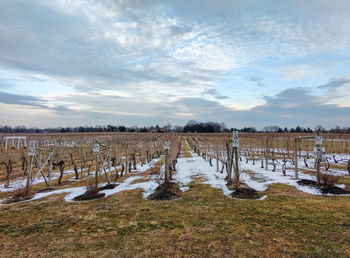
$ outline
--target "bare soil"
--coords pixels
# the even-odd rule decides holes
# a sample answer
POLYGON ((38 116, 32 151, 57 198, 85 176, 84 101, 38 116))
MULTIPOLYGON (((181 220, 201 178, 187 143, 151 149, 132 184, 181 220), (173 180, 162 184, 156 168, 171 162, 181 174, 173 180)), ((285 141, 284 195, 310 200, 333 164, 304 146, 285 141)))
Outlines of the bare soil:
POLYGON ((148 197, 149 200, 170 200, 180 198, 182 194, 182 192, 179 187, 179 184, 174 182, 167 182, 169 183, 164 183, 160 185, 156 188, 155 192, 148 197))
POLYGON ((54 190, 56 190, 56 188, 51 188, 53 187, 49 188, 44 188, 37 191, 37 193, 48 192, 54 190))
POLYGON ((84 194, 77 196, 72 200, 77 201, 84 201, 97 199, 101 198, 105 196, 105 193, 100 193, 93 191, 94 192, 88 191, 87 190, 84 194))
POLYGON ((316 186, 317 184, 317 182, 313 180, 306 179, 302 179, 296 182, 300 185, 307 185, 316 186))
POLYGON ((108 189, 113 189, 119 184, 115 184, 111 183, 113 184, 107 184, 104 186, 98 188, 99 190, 100 191, 108 189))
POLYGON ((263 195, 263 194, 251 188, 241 188, 239 189, 234 191, 231 195, 231 197, 241 199, 258 199, 262 197, 263 195))
POLYGON ((328 193, 335 194, 350 194, 350 191, 336 186, 331 186, 333 187, 324 187, 321 189, 324 194, 328 193))
POLYGON ((323 194, 328 194, 326 193, 333 194, 350 194, 350 190, 346 190, 337 186, 327 186, 317 185, 317 182, 313 180, 306 179, 302 179, 297 182, 299 185, 303 185, 314 186, 315 188, 319 188, 323 194))

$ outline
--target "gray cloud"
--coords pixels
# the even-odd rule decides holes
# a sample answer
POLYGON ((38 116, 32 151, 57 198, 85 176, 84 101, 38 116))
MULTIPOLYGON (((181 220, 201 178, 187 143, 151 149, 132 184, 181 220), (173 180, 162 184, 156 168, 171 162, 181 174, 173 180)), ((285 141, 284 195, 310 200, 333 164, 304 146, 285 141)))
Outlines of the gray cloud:
POLYGON ((48 101, 44 99, 27 95, 22 95, 6 93, 7 92, 0 91, 0 103, 8 105, 16 105, 30 107, 32 108, 50 110, 55 112, 58 114, 63 115, 68 112, 72 111, 71 109, 63 105, 53 105, 51 108, 48 101))
MULTIPOLYGON (((157 103, 153 103, 146 100, 140 103, 138 99, 117 98, 101 95, 62 97, 60 101, 74 104, 68 106, 74 106, 83 103, 91 103, 91 108, 72 110, 65 105, 48 108, 46 102, 34 97, 9 94, 0 92, 0 103, 32 106, 38 108, 50 110, 51 114, 51 119, 42 118, 44 127, 47 121, 52 121, 53 116, 60 126, 107 124, 144 125, 172 123, 173 124, 184 124, 191 119, 206 121, 224 122, 230 127, 252 126, 262 128, 269 124, 276 124, 289 127, 299 125, 312 128, 318 124, 323 124, 325 128, 329 128, 335 125, 348 126, 350 108, 326 103, 325 99, 311 94, 310 90, 303 88, 292 88, 283 91, 273 96, 265 96, 265 103, 248 110, 231 109, 221 104, 217 101, 193 97, 182 98, 172 101, 157 103)), ((18 116, 21 122, 26 120, 22 111, 18 116)), ((6 117, 6 110, 0 110, 0 117, 6 117)), ((1 124, 7 121, 0 121, 1 124)))
MULTIPOLYGON (((47 1, 5 0, 0 2, 0 68, 25 74, 17 86, 25 80, 34 84, 48 81, 40 87, 56 83, 74 88, 66 94, 57 94, 52 87, 52 93, 42 97, 26 96, 0 92, 0 103, 34 107, 49 110, 51 115, 71 123, 99 123, 152 124, 159 122, 183 123, 189 119, 222 121, 233 126, 240 120, 242 125, 261 126, 268 124, 280 124, 283 120, 288 126, 316 121, 324 124, 328 122, 345 123, 348 109, 328 104, 326 100, 310 93, 307 89, 299 88, 289 89, 264 99, 266 103, 249 110, 232 110, 220 104, 220 100, 229 98, 220 93, 216 87, 230 75, 251 64, 256 65, 258 59, 268 63, 273 59, 284 60, 327 52, 349 53, 350 32, 344 24, 350 23, 348 1, 340 0, 335 4, 330 1, 306 1, 297 0, 292 2, 256 0, 247 2, 243 0, 194 1, 167 1, 155 0, 133 1, 116 0, 90 1, 47 1)), ((249 73, 243 75, 246 80, 251 81, 261 88, 268 87, 252 68, 249 73)), ((335 79, 318 88, 339 88, 349 81, 345 79, 335 79)), ((12 82, 0 83, 1 90, 10 87, 12 82)), ((238 86, 225 86, 225 92, 237 90, 238 86)), ((11 113, 11 109, 1 110, 0 114, 11 113)), ((285 83, 284 88, 294 84, 285 83)))
POLYGON ((216 89, 210 88, 209 89, 205 89, 202 93, 202 95, 207 96, 211 96, 215 98, 216 99, 228 99, 230 98, 219 93, 220 92, 216 89))
MULTIPOLYGON (((336 9, 338 15, 348 9, 346 2, 339 1, 336 6, 323 1, 302 3, 310 7, 317 4, 317 11, 308 12, 316 8, 289 8, 298 5, 266 1, 264 5, 257 1, 249 3, 240 0, 234 1, 221 0, 216 2, 205 1, 130 1, 72 2, 68 5, 53 1, 50 5, 40 0, 33 2, 19 0, 17 1, 3 1, 0 5, 0 35, 0 49, 7 51, 0 51, 0 65, 46 74, 57 77, 62 80, 76 80, 74 85, 78 90, 107 89, 121 88, 147 80, 157 82, 168 88, 173 83, 180 85, 200 85, 205 81, 214 82, 217 78, 236 66, 241 66, 250 61, 265 56, 279 48, 281 52, 296 54, 324 48, 319 42, 333 48, 338 46, 342 42, 349 42, 349 34, 339 30, 338 24, 343 24, 330 10, 336 9), (326 13, 332 21, 321 26, 316 22, 314 27, 302 30, 297 26, 294 32, 292 22, 298 23, 298 19, 289 17, 289 26, 284 26, 275 12, 299 16, 316 18, 326 13), (330 37, 323 31, 333 25, 337 34, 330 37), (256 20, 246 20, 246 12, 257 13, 256 20), (301 45, 296 45, 295 39, 301 38, 301 45), (318 27, 322 27, 322 34, 318 35, 318 27), (304 38, 309 38, 311 42, 306 42, 304 38), (214 54, 209 53, 215 48, 214 54), (317 38, 317 44, 313 41, 317 38)), ((257 81, 257 86, 264 86, 263 81, 257 81)))
POLYGON ((350 83, 350 79, 339 78, 337 79, 330 79, 328 83, 325 84, 318 87, 318 88, 323 89, 335 89, 347 84, 350 83))
POLYGON ((265 86, 265 84, 262 79, 263 78, 261 78, 258 76, 251 76, 249 79, 250 81, 255 82, 257 86, 261 87, 265 86))
POLYGON ((272 97, 265 97, 266 103, 251 109, 251 112, 257 116, 261 116, 266 121, 277 124, 283 121, 288 125, 301 125, 306 124, 312 127, 317 124, 322 124, 328 127, 330 127, 338 123, 346 126, 348 122, 348 115, 350 111, 350 107, 343 107, 332 104, 328 104, 326 99, 311 94, 309 89, 303 88, 292 88, 283 91, 272 97))
POLYGON ((229 126, 237 127, 248 126, 257 126, 259 129, 268 124, 276 124, 289 127, 298 125, 314 127, 318 124, 321 124, 328 128, 338 124, 341 126, 349 126, 349 120, 350 108, 331 104, 327 104, 326 100, 320 97, 311 94, 309 90, 304 88, 292 88, 283 91, 274 96, 265 97, 265 104, 257 106, 249 110, 232 110, 216 102, 198 98, 184 98, 173 104, 186 106, 194 115, 197 120, 207 121, 211 120, 219 122, 223 121, 229 126))
POLYGON ((7 93, 2 91, 0 91, 0 103, 6 104, 19 105, 31 106, 36 107, 45 108, 47 107, 43 104, 46 102, 41 99, 35 97, 23 95, 19 95, 7 93))

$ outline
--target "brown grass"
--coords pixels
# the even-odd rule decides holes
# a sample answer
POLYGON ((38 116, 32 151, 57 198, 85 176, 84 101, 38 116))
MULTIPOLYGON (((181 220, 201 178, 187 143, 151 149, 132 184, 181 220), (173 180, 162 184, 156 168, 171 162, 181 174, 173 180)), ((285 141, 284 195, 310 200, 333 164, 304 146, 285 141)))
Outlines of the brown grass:
POLYGON ((186 139, 185 137, 182 141, 182 150, 184 154, 184 157, 189 158, 193 157, 192 156, 190 152, 191 150, 186 141, 186 139))
POLYGON ((141 178, 133 180, 130 184, 135 184, 149 181, 149 178, 141 178))
POLYGON ((45 256, 89 256, 148 257, 153 256, 170 257, 201 257, 205 256, 234 257, 268 256, 277 257, 306 256, 329 257, 350 257, 350 233, 349 222, 350 198, 340 197, 333 198, 313 196, 302 193, 303 199, 294 188, 282 185, 272 185, 268 191, 269 198, 263 201, 245 200, 234 200, 224 196, 221 192, 206 185, 193 182, 180 200, 172 201, 150 201, 142 199, 141 190, 127 191, 105 198, 85 203, 68 203, 63 200, 63 195, 58 195, 31 202, 0 207, 0 236, 1 246, 0 253, 1 257, 24 256, 34 257, 45 256))

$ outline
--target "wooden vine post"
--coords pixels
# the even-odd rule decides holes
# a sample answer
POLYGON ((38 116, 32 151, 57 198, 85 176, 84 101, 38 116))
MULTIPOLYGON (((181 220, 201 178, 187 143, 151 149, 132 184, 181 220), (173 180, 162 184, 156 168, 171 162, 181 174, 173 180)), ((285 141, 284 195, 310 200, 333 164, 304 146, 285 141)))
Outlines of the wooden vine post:
POLYGON ((30 189, 31 182, 32 176, 32 171, 33 161, 35 154, 35 142, 31 141, 29 143, 28 157, 29 155, 29 170, 27 175, 26 190, 29 191, 30 189))
POLYGON ((108 183, 109 184, 111 184, 110 178, 111 168, 111 145, 108 145, 100 144, 96 142, 93 147, 93 152, 95 153, 96 157, 96 161, 95 180, 95 187, 98 187, 98 172, 103 170, 108 183), (107 149, 106 155, 105 156, 103 160, 100 151, 100 147, 107 149), (105 166, 106 162, 108 166, 108 173, 107 171, 105 167, 105 166), (101 166, 101 168, 99 167, 98 162, 100 162, 101 166))
POLYGON ((95 186, 97 189, 98 185, 98 169, 99 171, 98 164, 98 156, 100 149, 100 145, 96 142, 93 146, 93 151, 95 154, 95 186))
POLYGON ((37 156, 36 155, 36 148, 35 143, 34 141, 30 141, 28 153, 28 155, 30 158, 29 171, 27 176, 26 189, 28 192, 30 189, 30 187, 34 180, 41 174, 46 184, 48 189, 50 188, 51 177, 52 171, 52 161, 53 153, 54 153, 52 149, 38 148, 37 148, 40 152, 38 157, 42 157, 42 151, 49 151, 49 154, 43 164, 41 164, 41 160, 38 160, 37 156), (37 172, 34 177, 32 177, 33 167, 33 161, 35 161, 38 168, 39 168, 37 172), (45 176, 44 171, 43 173, 44 167, 48 164, 49 166, 49 170, 48 177, 45 176))
POLYGON ((126 152, 125 159, 125 175, 128 171, 128 141, 126 141, 126 147, 125 154, 126 152))
POLYGON ((322 135, 321 137, 319 130, 315 139, 315 143, 316 147, 315 146, 316 164, 316 171, 317 183, 319 186, 320 182, 320 164, 323 156, 324 150, 321 146, 323 141, 322 135))
POLYGON ((298 146, 299 138, 294 138, 294 161, 295 175, 295 179, 298 179, 298 146))
POLYGON ((235 175, 235 187, 237 191, 239 184, 239 149, 239 144, 238 131, 233 131, 233 136, 232 143, 235 160, 235 165, 234 169, 235 175))
POLYGON ((234 153, 232 146, 232 141, 230 138, 226 144, 227 156, 227 177, 229 182, 231 182, 232 176, 232 169, 233 165, 234 153))
POLYGON ((49 168, 48 181, 49 185, 48 183, 48 187, 50 190, 50 186, 52 174, 53 160, 52 161, 53 157, 53 156, 52 154, 49 160, 49 168))
MULTIPOLYGON (((315 151, 316 159, 315 157, 316 165, 316 170, 317 168, 317 146, 322 150, 320 151, 324 151, 321 147, 322 142, 322 138, 319 134, 319 130, 317 133, 317 136, 303 136, 295 137, 294 140, 294 165, 295 175, 295 179, 298 179, 298 153, 299 145, 302 140, 312 139, 316 139, 316 146, 315 151)), ((319 173, 318 171, 317 173, 317 180, 319 180, 318 177, 319 173)), ((320 161, 322 159, 322 155, 321 153, 321 157, 320 161)), ((319 171, 319 169, 317 170, 319 171)))
POLYGON ((170 143, 169 141, 165 141, 164 143, 165 157, 165 171, 164 175, 165 179, 165 183, 168 183, 169 181, 169 175, 168 177, 169 173, 168 158, 168 152, 170 148, 170 143))
POLYGON ((217 137, 216 140, 216 171, 219 172, 219 145, 217 137))
POLYGON ((112 154, 112 147, 110 146, 108 146, 108 154, 109 152, 108 159, 108 175, 110 179, 112 177, 111 172, 111 162, 112 162, 111 160, 112 156, 111 158, 112 154))
POLYGON ((81 168, 80 172, 81 174, 81 178, 83 178, 83 171, 85 167, 85 152, 84 145, 81 149, 81 168))
POLYGON ((265 158, 265 164, 266 162, 265 168, 266 172, 268 169, 268 165, 269 151, 270 153, 269 148, 269 140, 270 139, 266 138, 266 143, 265 158))

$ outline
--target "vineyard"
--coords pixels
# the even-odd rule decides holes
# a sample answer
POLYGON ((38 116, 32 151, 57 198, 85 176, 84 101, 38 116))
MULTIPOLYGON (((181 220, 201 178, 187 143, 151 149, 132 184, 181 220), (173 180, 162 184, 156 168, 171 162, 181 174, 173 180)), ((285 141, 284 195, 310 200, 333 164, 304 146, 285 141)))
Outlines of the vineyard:
MULTIPOLYGON (((304 218, 303 226, 309 219, 317 219, 308 229, 320 232, 320 241, 330 248, 317 250, 321 256, 331 252, 347 256, 350 233, 348 227, 343 228, 338 225, 349 225, 349 212, 339 212, 350 208, 350 137, 346 135, 324 134, 325 135, 282 133, 235 133, 202 134, 180 133, 74 133, 68 134, 30 134, 20 137, 26 137, 26 143, 16 141, 16 135, 0 145, 0 193, 2 216, 0 220, 4 254, 13 255, 12 248, 33 248, 33 242, 23 243, 29 237, 39 235, 44 231, 61 244, 43 250, 37 241, 34 248, 42 255, 58 255, 66 240, 57 238, 56 231, 72 230, 71 254, 134 255, 138 247, 145 255, 170 255, 171 250, 181 256, 190 251, 201 255, 209 250, 202 247, 211 243, 212 251, 216 252, 239 237, 249 239, 258 239, 261 233, 258 225, 262 225, 267 216, 279 216, 283 209, 291 210, 288 218, 276 220, 265 230, 272 235, 285 219, 293 225, 294 221, 304 218), (110 233, 118 240, 117 249, 105 249, 83 248, 86 243, 74 233, 77 225, 94 233, 89 237, 103 245, 99 232, 110 233), (157 245, 146 237, 154 232, 163 236, 167 231, 170 236, 164 238, 164 246, 159 246, 153 251, 148 249, 150 245, 157 245), (228 233, 229 221, 236 223, 237 231, 232 237, 215 235, 223 230, 228 233), (196 245, 176 249, 171 243, 172 238, 196 245), (343 236, 337 239, 323 237, 328 226, 332 226, 333 234, 343 236), (215 240, 212 244, 200 230, 204 227, 215 240), (129 250, 122 240, 130 237, 133 248, 129 250), (17 243, 6 242, 18 236, 22 239, 17 243), (325 220, 325 215, 338 217, 335 221, 325 220), (217 233, 214 228, 219 226, 220 220, 224 223, 217 233), (200 216, 194 221, 188 216, 200 216), (320 221, 328 221, 329 225, 323 225, 320 221), (329 213, 329 209, 341 213, 329 213), (144 241, 140 246, 137 241, 144 241), (11 222, 8 216, 14 217, 11 222), (39 222, 46 218, 47 222, 39 222)), ((283 253, 289 255, 315 253, 315 249, 306 250, 298 241, 298 236, 308 243, 309 248, 316 248, 307 233, 299 230, 290 236, 271 237, 265 245, 257 240, 256 249, 274 255, 283 253), (276 240, 279 248, 272 252, 276 240), (295 245, 298 249, 294 250, 288 248, 295 245)), ((253 255, 260 252, 237 246, 238 253, 224 249, 231 254, 253 255)))
MULTIPOLYGON (((312 194, 348 194, 346 183, 350 174, 350 138, 334 135, 326 135, 322 144, 324 153, 320 159, 318 173, 315 151, 315 138, 311 135, 301 138, 297 135, 287 134, 243 134, 238 137, 240 142, 237 154, 237 161, 233 159, 231 134, 145 134, 80 134, 65 136, 60 134, 47 136, 41 135, 28 136, 32 145, 36 146, 35 156, 31 158, 25 145, 15 146, 13 141, 9 149, 5 144, 1 146, 2 150, 0 160, 2 167, 0 179, 3 183, 0 188, 4 198, 14 191, 21 196, 25 186, 28 193, 37 190, 48 191, 69 186, 85 184, 92 186, 92 179, 94 178, 95 189, 100 184, 106 183, 110 188, 117 185, 112 183, 132 173, 153 169, 158 175, 158 181, 172 179, 172 174, 176 172, 177 159, 180 155, 181 145, 191 146, 188 155, 201 157, 211 168, 215 168, 213 174, 217 177, 224 177, 221 184, 229 186, 224 192, 232 188, 239 193, 239 185, 245 185, 244 189, 248 189, 260 191, 266 190, 268 185, 274 183, 282 183, 295 186, 299 190, 312 194), (169 141, 169 154, 165 165, 165 159, 163 143, 169 141), (101 146, 96 154, 93 149, 96 143, 101 146), (338 181, 340 186, 335 186, 338 181)), ((12 202, 10 197, 6 202, 12 202)), ((153 177, 151 182, 157 181, 153 177)), ((12 201, 17 201, 15 196, 12 201)))

